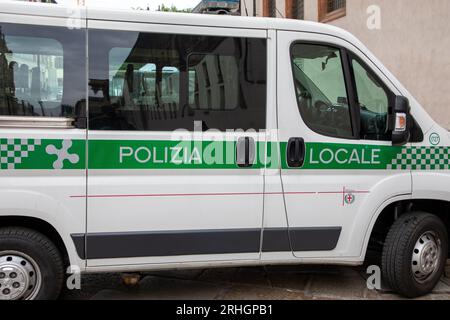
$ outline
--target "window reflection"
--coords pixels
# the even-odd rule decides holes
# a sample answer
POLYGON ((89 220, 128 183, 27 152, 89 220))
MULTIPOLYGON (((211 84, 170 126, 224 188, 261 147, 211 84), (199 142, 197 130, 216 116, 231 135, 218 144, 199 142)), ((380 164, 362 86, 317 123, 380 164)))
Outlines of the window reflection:
POLYGON ((260 129, 265 127, 266 89, 266 44, 264 39, 247 39, 223 37, 164 34, 113 31, 91 30, 89 40, 90 71, 89 75, 90 93, 90 128, 98 130, 133 130, 170 131, 182 128, 193 131, 195 121, 203 122, 204 129, 213 128, 221 130, 232 129, 260 129))
POLYGON ((84 106, 84 61, 83 56, 84 33, 79 30, 73 31, 62 28, 8 24, 0 24, 0 115, 15 116, 22 116, 71 117, 75 116, 76 108, 81 113, 84 106), (67 43, 70 37, 71 43, 67 43))

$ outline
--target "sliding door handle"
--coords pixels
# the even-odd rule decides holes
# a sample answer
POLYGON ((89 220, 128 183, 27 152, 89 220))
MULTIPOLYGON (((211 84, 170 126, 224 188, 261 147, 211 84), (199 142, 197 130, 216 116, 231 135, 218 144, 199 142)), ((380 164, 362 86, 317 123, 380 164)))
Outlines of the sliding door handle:
POLYGON ((242 137, 244 138, 239 138, 237 142, 236 149, 237 165, 244 168, 247 167, 252 167, 255 162, 255 148, 256 148, 254 139, 250 137, 242 137))
POLYGON ((305 143, 303 138, 290 138, 287 146, 286 155, 287 163, 289 167, 297 168, 303 166, 305 158, 305 143))

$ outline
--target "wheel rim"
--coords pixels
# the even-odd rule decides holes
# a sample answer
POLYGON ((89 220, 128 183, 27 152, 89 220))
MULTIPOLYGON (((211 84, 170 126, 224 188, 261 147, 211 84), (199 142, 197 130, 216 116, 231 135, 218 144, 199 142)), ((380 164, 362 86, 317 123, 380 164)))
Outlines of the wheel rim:
POLYGON ((426 282, 429 279, 438 271, 440 263, 441 257, 441 241, 437 235, 433 232, 425 232, 417 241, 414 247, 412 258, 412 270, 415 280, 420 283, 426 282))
POLYGON ((23 253, 15 251, 4 251, 0 253, 0 300, 20 300, 25 299, 30 300, 35 298, 40 289, 41 283, 41 272, 36 262, 29 256, 23 253))

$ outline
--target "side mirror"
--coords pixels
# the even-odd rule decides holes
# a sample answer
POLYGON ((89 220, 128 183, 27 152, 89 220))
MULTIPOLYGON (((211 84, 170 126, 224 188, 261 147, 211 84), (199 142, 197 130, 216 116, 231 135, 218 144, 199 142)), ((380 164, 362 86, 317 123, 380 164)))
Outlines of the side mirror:
POLYGON ((400 146, 404 145, 409 142, 410 137, 411 123, 410 106, 409 101, 406 97, 400 96, 396 96, 395 103, 393 110, 393 119, 392 142, 394 146, 400 146))

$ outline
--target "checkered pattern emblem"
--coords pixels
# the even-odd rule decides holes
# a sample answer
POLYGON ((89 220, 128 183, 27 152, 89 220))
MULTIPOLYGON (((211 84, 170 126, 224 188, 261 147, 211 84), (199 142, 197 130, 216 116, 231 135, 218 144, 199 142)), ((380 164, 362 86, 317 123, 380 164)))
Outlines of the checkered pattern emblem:
POLYGON ((30 154, 30 153, 34 152, 36 147, 41 145, 41 140, 37 139, 0 139, 0 169, 16 169, 16 166, 22 163, 23 159, 27 158, 30 154))
POLYGON ((450 170, 450 148, 446 147, 412 147, 403 149, 386 169, 390 170, 450 170))

